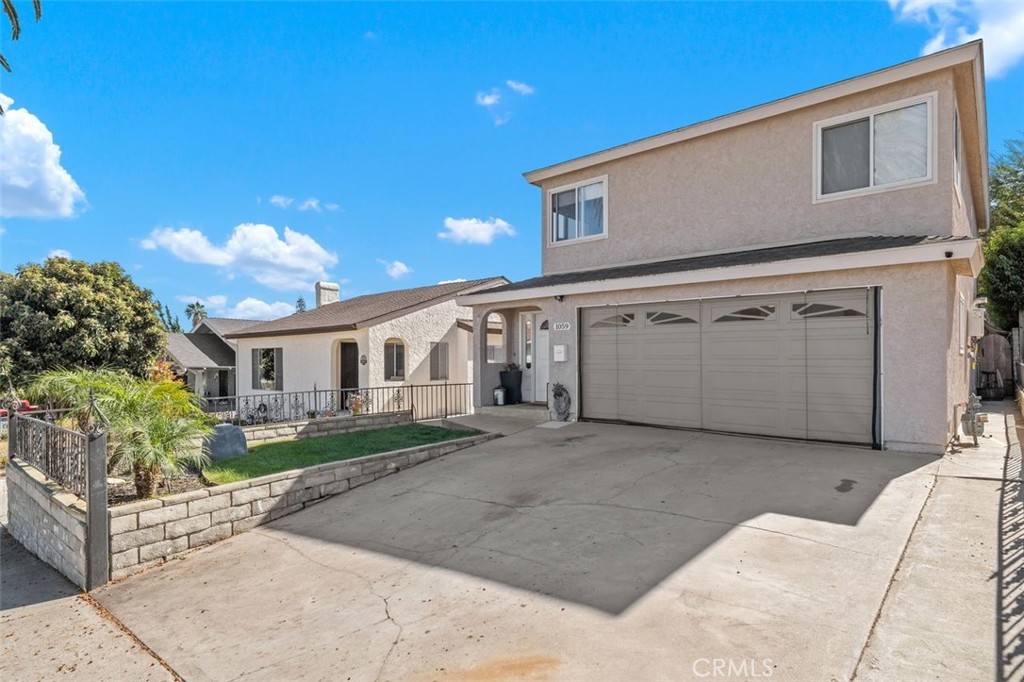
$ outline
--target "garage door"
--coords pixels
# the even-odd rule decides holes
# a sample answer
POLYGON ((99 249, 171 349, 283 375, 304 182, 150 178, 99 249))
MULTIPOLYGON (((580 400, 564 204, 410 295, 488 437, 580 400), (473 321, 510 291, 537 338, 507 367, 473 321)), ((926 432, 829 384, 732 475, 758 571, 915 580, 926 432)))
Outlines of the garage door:
POLYGON ((586 419, 609 420, 785 437, 871 444, 873 440, 875 351, 874 291, 869 289, 589 308, 581 310, 581 416, 586 419))

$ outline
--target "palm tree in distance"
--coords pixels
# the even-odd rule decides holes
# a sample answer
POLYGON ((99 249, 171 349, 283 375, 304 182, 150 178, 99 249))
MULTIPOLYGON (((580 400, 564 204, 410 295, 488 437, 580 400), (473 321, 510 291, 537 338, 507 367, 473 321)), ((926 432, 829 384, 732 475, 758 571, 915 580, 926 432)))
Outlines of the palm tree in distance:
POLYGON ((208 317, 205 307, 200 301, 197 301, 188 305, 185 310, 186 316, 191 319, 194 328, 204 319, 208 317))
MULTIPOLYGON (((11 0, 2 0, 3 10, 6 15, 11 28, 12 37, 12 41, 18 40, 21 30, 19 18, 17 10, 11 0)), ((38 23, 42 15, 41 0, 34 0, 33 4, 35 19, 38 23)), ((6 58, 0 53, 0 67, 10 73, 12 70, 6 58)), ((4 114, 2 106, 0 107, 0 116, 4 114)))

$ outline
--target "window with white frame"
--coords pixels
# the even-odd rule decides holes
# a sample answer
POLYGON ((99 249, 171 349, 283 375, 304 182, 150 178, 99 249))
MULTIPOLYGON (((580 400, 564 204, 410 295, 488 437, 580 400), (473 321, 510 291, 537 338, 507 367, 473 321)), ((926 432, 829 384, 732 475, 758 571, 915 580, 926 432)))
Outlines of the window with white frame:
POLYGON ((828 200, 929 182, 933 179, 933 128, 935 94, 923 96, 815 123, 816 173, 816 200, 828 200))
POLYGON ((549 194, 550 206, 550 243, 560 243, 584 239, 601 237, 606 234, 607 210, 606 194, 607 178, 599 178, 586 181, 572 185, 551 190, 549 194))
POLYGON ((449 344, 446 342, 438 342, 436 343, 431 343, 429 358, 430 381, 449 380, 449 344))
POLYGON ((391 338, 386 341, 384 345, 384 379, 387 381, 404 381, 405 377, 405 347, 404 342, 399 339, 391 338))

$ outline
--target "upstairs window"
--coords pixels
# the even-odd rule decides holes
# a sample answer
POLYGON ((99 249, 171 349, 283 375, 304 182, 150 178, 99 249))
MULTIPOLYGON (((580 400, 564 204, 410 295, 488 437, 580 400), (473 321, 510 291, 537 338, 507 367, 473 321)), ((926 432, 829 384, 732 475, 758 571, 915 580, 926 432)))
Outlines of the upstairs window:
POLYGON ((829 200, 929 182, 933 179, 933 123, 935 95, 930 95, 840 117, 815 124, 816 164, 816 200, 829 200))
POLYGON ((384 379, 387 381, 404 381, 405 377, 405 344, 399 339, 392 338, 387 340, 384 345, 384 379))
POLYGON ((550 243, 559 243, 590 238, 597 238, 605 236, 607 219, 606 178, 585 181, 572 186, 559 188, 550 192, 550 243))

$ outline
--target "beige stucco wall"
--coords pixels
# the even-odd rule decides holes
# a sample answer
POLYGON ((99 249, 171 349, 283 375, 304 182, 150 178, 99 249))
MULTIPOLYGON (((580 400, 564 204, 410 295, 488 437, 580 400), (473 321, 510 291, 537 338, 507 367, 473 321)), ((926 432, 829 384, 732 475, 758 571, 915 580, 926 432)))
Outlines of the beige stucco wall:
POLYGON ((469 344, 466 339, 469 333, 457 327, 456 322, 458 318, 469 319, 473 316, 471 309, 458 306, 453 299, 371 327, 368 331, 369 345, 369 373, 366 386, 398 385, 403 382, 392 382, 384 380, 384 342, 390 338, 399 338, 405 341, 406 384, 445 383, 429 381, 429 352, 431 342, 449 342, 449 383, 465 383, 472 380, 469 363, 469 344))
POLYGON ((541 238, 544 274, 758 245, 857 235, 952 234, 952 146, 953 72, 942 71, 851 96, 545 180, 541 194, 541 238), (938 93, 936 111, 937 135, 935 162, 935 184, 813 204, 813 126, 816 121, 934 91, 938 93), (607 239, 548 246, 547 190, 602 175, 608 175, 608 220, 607 239))
MULTIPOLYGON (((949 262, 807 274, 567 296, 561 303, 549 297, 474 308, 474 322, 477 326, 484 315, 496 309, 541 308, 552 321, 549 344, 565 344, 568 348, 567 362, 550 364, 550 381, 564 384, 571 393, 574 417, 578 406, 578 312, 580 307, 668 300, 686 300, 724 296, 790 292, 817 289, 882 286, 883 438, 888 449, 940 453, 951 434, 952 404, 962 399, 963 385, 960 378, 963 368, 958 351, 950 349, 956 338, 952 323, 958 284, 949 262), (555 331, 555 322, 571 322, 571 331, 555 331)), ((497 382, 497 368, 490 372, 489 367, 482 371, 474 389, 476 405, 492 404, 490 391, 497 382)), ((511 348, 518 348, 518 340, 511 334, 511 348)), ((971 278, 961 278, 969 286, 971 278)))
POLYGON ((340 386, 340 341, 356 341, 360 356, 366 355, 368 363, 360 366, 360 388, 390 385, 444 383, 429 381, 429 351, 431 342, 445 341, 449 343, 449 383, 469 383, 472 379, 471 346, 469 333, 456 327, 457 318, 469 319, 472 315, 471 309, 458 306, 453 299, 364 329, 301 335, 237 339, 238 387, 239 396, 268 392, 261 389, 253 389, 251 383, 251 352, 253 348, 282 348, 284 371, 283 391, 312 391, 314 384, 320 389, 349 388, 340 386), (406 344, 406 382, 385 382, 383 369, 384 343, 388 338, 401 338, 406 344))

